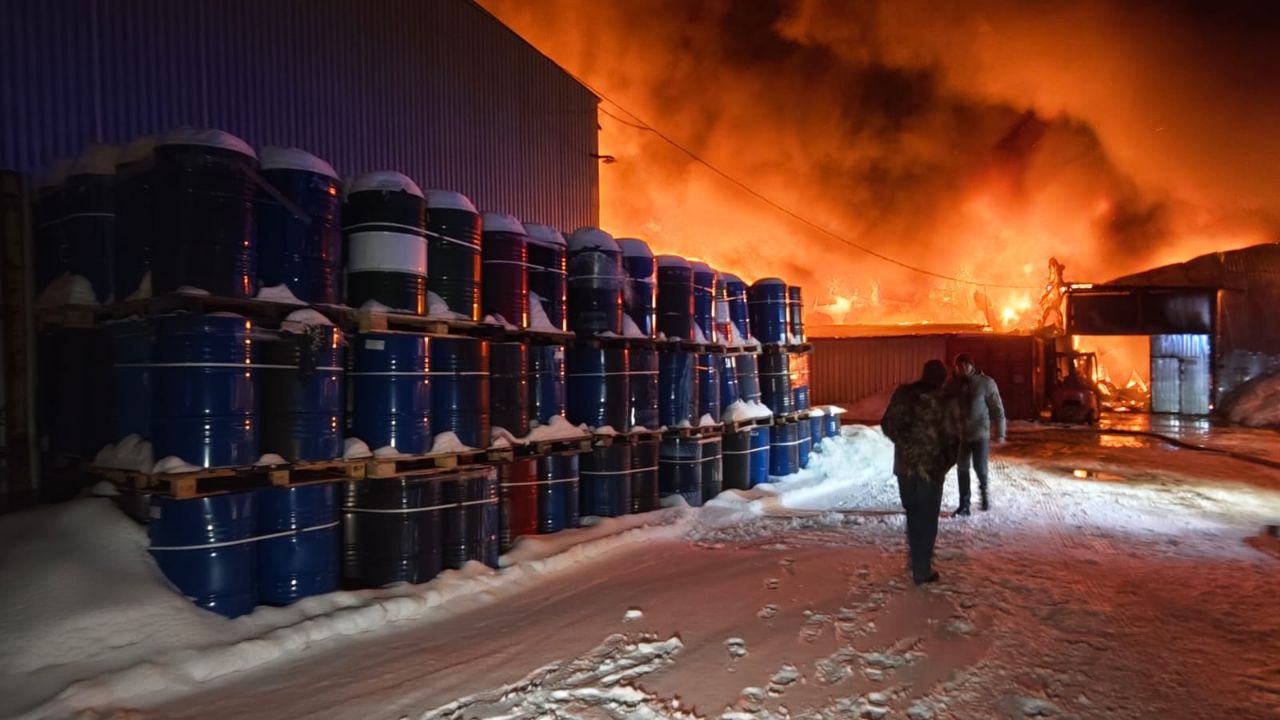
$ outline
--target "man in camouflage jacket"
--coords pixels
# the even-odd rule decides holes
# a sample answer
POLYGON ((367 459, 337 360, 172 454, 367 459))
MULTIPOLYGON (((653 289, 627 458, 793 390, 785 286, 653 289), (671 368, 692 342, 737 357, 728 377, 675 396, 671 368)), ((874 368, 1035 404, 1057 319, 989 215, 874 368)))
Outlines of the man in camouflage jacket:
POLYGON ((956 462, 960 445, 960 422, 954 399, 942 390, 947 378, 947 369, 941 361, 931 360, 925 364, 921 380, 900 387, 895 391, 881 422, 882 431, 895 445, 894 472, 898 480, 901 500, 906 514, 908 548, 913 578, 917 584, 936 581, 938 574, 931 565, 938 524, 945 475, 956 462))

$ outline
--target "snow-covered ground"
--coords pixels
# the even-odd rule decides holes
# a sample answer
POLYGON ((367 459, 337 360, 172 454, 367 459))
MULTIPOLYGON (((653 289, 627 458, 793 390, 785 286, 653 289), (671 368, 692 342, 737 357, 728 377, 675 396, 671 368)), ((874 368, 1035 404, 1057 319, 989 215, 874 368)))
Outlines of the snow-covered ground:
MULTIPOLYGON (((965 519, 944 519, 939 540, 940 583, 916 588, 907 578, 896 486, 889 474, 891 447, 875 429, 849 428, 801 475, 747 492, 726 492, 699 511, 679 506, 519 544, 500 573, 474 567, 421 586, 335 594, 229 621, 198 610, 168 591, 145 553, 145 534, 103 500, 90 500, 0 519, 0 715, 156 718, 842 718, 861 717, 954 718, 1274 718, 1280 705, 1279 541, 1259 535, 1262 525, 1280 520, 1280 472, 1227 457, 1174 448, 1146 438, 1055 430, 1018 432, 993 462, 994 510, 965 519)), ((944 507, 956 504, 954 475, 948 482, 944 507)))

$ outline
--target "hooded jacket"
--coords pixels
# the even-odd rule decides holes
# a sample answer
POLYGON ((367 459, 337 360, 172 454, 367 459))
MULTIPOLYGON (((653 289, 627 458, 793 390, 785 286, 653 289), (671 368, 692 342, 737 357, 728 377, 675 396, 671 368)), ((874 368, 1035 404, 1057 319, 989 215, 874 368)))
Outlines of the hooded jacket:
POLYGON ((1006 418, 1003 404, 997 385, 993 379, 975 369, 971 374, 954 376, 947 384, 945 391, 953 396, 958 404, 961 419, 962 437, 963 442, 973 442, 991 439, 1004 440, 1006 433, 1006 418))
POLYGON ((925 478, 935 482, 942 482, 947 472, 957 462, 960 444, 960 428, 958 412, 953 399, 944 390, 931 388, 926 382, 920 381, 899 387, 894 393, 881 422, 882 431, 894 444, 894 473, 899 477, 925 478))

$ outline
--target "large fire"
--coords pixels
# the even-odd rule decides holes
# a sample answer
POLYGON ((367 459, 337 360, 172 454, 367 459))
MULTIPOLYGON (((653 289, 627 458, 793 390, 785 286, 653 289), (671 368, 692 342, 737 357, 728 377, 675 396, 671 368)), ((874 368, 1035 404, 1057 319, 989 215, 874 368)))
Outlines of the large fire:
POLYGON ((599 119, 601 151, 618 161, 601 166, 601 225, 617 234, 645 237, 657 250, 700 258, 749 279, 773 274, 805 286, 809 324, 968 323, 1005 331, 1035 327, 1048 257, 1061 258, 1071 281, 1099 281, 1199 254, 1276 239, 1280 212, 1280 160, 1277 156, 1280 96, 1249 89, 1280 71, 1280 58, 1245 10, 1230 15, 1152 1, 1071 3, 1061 7, 1001 0, 942 4, 926 0, 841 2, 826 0, 592 2, 588 0, 480 0, 485 6, 546 54, 605 95, 599 119), (645 128, 646 121, 724 173, 836 235, 926 273, 875 258, 761 201, 645 128))

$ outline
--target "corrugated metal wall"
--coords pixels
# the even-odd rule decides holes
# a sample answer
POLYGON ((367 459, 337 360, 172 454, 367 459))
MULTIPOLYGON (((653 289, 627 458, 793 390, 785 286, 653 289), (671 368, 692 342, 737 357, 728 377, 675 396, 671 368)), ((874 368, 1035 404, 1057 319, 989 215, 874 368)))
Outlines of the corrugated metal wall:
POLYGON ((118 143, 185 124, 222 128, 256 145, 295 145, 326 158, 345 176, 373 169, 397 169, 423 185, 462 191, 480 206, 567 229, 598 222, 596 97, 471 0, 5 0, 0 41, 0 168, 43 173, 56 158, 74 155, 91 142, 118 143))
POLYGON ((879 338, 819 338, 810 340, 814 348, 810 364, 811 397, 813 404, 835 404, 847 408, 847 420, 877 420, 889 395, 896 386, 919 378, 924 363, 931 359, 946 358, 947 337, 940 335, 879 338))

